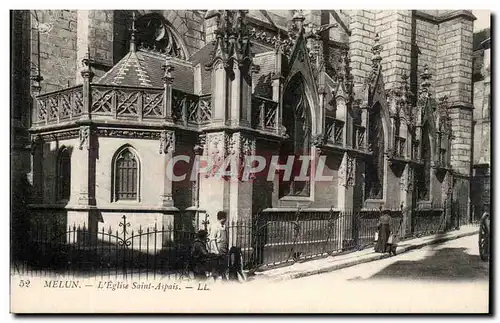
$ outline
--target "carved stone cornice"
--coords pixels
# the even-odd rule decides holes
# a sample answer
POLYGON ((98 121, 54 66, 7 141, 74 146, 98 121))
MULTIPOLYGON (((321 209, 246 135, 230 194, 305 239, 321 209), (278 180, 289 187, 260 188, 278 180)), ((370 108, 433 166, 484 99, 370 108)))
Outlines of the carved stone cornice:
POLYGON ((147 130, 126 129, 104 128, 99 128, 95 130, 98 136, 103 137, 123 138, 144 139, 152 139, 156 140, 160 139, 161 131, 147 130))
POLYGON ((42 133, 35 135, 35 137, 38 136, 39 140, 38 142, 43 141, 48 142, 61 140, 77 138, 79 137, 80 132, 79 128, 72 128, 74 129, 69 129, 61 131, 56 132, 52 132, 42 133))

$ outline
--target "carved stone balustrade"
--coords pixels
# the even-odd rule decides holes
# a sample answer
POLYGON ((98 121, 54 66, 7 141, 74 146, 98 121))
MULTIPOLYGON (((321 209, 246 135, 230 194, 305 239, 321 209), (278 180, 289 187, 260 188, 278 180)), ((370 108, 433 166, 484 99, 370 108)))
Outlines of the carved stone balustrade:
POLYGON ((276 133, 278 129, 278 106, 277 102, 264 98, 256 96, 252 96, 252 120, 251 124, 252 128, 268 132, 276 133))
MULTIPOLYGON (((38 127, 48 125, 56 125, 63 122, 81 119, 87 110, 89 117, 93 120, 122 120, 155 122, 162 123, 169 119, 166 111, 165 92, 163 88, 145 88, 90 84, 89 107, 84 106, 84 95, 82 85, 58 91, 42 94, 37 97, 33 119, 33 126, 38 127)), ((210 95, 199 96, 173 90, 171 103, 172 111, 171 120, 178 125, 195 127, 210 122, 212 116, 210 95)))
POLYGON ((330 118, 326 118, 325 129, 326 127, 326 143, 329 144, 339 145, 343 145, 343 137, 344 125, 344 121, 336 119, 330 118))
POLYGON ((141 120, 144 119, 160 119, 165 117, 163 109, 163 89, 137 88, 120 86, 98 85, 91 85, 91 116, 106 116, 118 119, 124 118, 141 120))
POLYGON ((70 121, 78 118, 82 115, 83 107, 83 94, 82 85, 73 87, 58 91, 44 94, 37 97, 37 102, 33 117, 33 124, 39 126, 53 124, 57 124, 61 122, 70 121))
POLYGON ((354 125, 354 137, 352 142, 353 148, 354 149, 360 150, 364 150, 366 148, 365 145, 365 127, 357 125, 354 125))

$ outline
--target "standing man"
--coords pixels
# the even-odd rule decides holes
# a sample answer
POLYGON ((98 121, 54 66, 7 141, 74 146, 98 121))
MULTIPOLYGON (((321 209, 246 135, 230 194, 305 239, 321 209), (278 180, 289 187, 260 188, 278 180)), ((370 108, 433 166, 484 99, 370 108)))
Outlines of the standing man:
POLYGON ((227 213, 223 211, 219 211, 217 214, 217 222, 212 230, 211 252, 217 254, 219 259, 218 264, 213 273, 215 279, 220 278, 226 278, 226 273, 228 266, 228 252, 229 248, 228 231, 226 227, 227 217, 227 213))

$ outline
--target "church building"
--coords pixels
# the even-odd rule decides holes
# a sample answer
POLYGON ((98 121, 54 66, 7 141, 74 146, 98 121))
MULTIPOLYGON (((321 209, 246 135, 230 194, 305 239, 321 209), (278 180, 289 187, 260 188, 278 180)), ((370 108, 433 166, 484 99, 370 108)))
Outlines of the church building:
MULTIPOLYGON (((469 211, 472 137, 472 26, 475 18, 469 10, 275 10, 35 10, 13 12, 14 72, 25 77, 17 81, 13 106, 14 133, 13 176, 25 179, 31 195, 27 206, 30 216, 67 225, 84 225, 93 231, 117 227, 125 214, 133 230, 159 225, 179 227, 191 224, 200 228, 207 221, 215 223, 217 211, 226 211, 230 221, 250 221, 260 214, 294 214, 299 207, 303 212, 325 213, 344 210, 393 209, 443 209, 453 200, 466 218, 469 211), (218 164, 230 156, 242 161, 253 155, 265 159, 258 172, 247 178, 230 179, 210 176, 210 169, 199 173, 199 158, 218 164), (285 175, 289 156, 293 156, 290 176, 285 175), (173 180, 172 171, 177 177, 187 174, 182 180, 173 180), (316 175, 321 164, 321 179, 316 175)), ((406 212, 404 221, 410 222, 411 212, 406 212)))

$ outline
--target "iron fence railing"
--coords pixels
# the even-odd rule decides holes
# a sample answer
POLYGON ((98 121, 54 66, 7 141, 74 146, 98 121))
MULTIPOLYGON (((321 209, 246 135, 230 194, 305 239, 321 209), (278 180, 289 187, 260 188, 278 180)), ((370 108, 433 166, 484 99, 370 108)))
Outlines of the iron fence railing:
MULTIPOLYGON (((132 228, 125 214, 117 228, 101 228, 92 230, 83 226, 40 225, 32 224, 24 245, 16 249, 18 255, 14 255, 17 272, 61 272, 80 275, 87 275, 107 277, 121 275, 129 277, 170 276, 180 277, 189 276, 190 247, 195 238, 194 229, 183 229, 176 226, 157 226, 132 228)), ((297 210, 295 211, 274 211, 262 212, 250 221, 235 221, 227 224, 230 247, 237 247, 241 250, 244 269, 252 271, 289 264, 299 261, 354 251, 372 247, 380 215, 380 210, 297 210)), ((456 228, 456 223, 446 217, 447 207, 423 209, 400 209, 391 211, 391 229, 402 239, 427 235, 446 231, 451 228, 456 228)))

